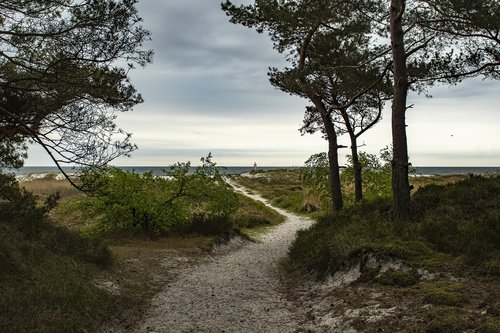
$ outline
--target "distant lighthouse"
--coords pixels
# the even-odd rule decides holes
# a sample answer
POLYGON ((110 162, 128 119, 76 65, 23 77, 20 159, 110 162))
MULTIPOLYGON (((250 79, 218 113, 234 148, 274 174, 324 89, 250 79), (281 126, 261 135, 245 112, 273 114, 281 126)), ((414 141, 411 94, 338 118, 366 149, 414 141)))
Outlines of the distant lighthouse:
POLYGON ((253 170, 256 171, 257 169, 257 164, 258 163, 254 162, 253 170))

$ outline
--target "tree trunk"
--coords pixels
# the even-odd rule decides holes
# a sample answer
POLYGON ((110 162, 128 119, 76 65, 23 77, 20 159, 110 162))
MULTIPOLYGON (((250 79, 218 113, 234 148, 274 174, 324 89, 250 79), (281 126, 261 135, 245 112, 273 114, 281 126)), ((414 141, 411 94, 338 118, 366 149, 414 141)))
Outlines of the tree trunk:
MULTIPOLYGON (((340 111, 345 123, 346 128, 350 137, 352 158, 354 173, 355 197, 355 202, 359 202, 363 199, 362 180, 362 167, 359 161, 357 146, 357 137, 358 137, 354 131, 354 129, 350 122, 349 116, 346 109, 341 109, 340 111)), ((378 120, 379 116, 375 121, 367 127, 367 129, 373 125, 378 120)), ((364 132, 363 130, 360 134, 364 132)))
POLYGON ((323 106, 320 111, 323 122, 327 136, 329 148, 328 151, 329 164, 330 180, 330 188, 332 196, 332 205, 333 211, 340 210, 343 208, 343 201, 340 178, 340 171, 338 155, 338 149, 339 149, 336 132, 330 116, 323 106))
POLYGON ((404 35, 402 25, 402 19, 405 7, 405 0, 391 0, 390 21, 390 32, 393 58, 394 78, 394 93, 392 105, 392 126, 393 148, 392 175, 393 205, 394 219, 399 220, 406 221, 410 219, 410 190, 408 178, 408 154, 406 130, 405 117, 408 86, 408 79, 406 59, 406 55, 404 47, 404 35))
POLYGON ((354 172, 355 197, 355 202, 359 202, 363 199, 362 180, 362 167, 359 159, 357 147, 357 139, 355 135, 350 135, 351 143, 351 148, 352 160, 354 172))

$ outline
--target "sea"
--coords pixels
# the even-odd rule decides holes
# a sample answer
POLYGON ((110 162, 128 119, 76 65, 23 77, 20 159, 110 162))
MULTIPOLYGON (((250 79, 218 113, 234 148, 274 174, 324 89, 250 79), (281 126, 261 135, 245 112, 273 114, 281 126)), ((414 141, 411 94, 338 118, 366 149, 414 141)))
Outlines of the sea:
MULTIPOLYGON (((417 176, 445 175, 460 174, 479 174, 500 173, 500 166, 496 167, 415 167, 417 176)), ((1 171, 17 174, 15 175, 45 174, 53 173, 56 174, 60 173, 57 167, 51 166, 26 166, 16 170, 3 170, 1 171)), ((133 171, 142 174, 142 173, 151 172, 156 175, 165 175, 165 172, 169 170, 169 167, 147 166, 119 166, 117 167, 125 171, 133 171)), ((227 175, 244 173, 253 170, 253 166, 226 166, 228 167, 218 166, 220 172, 227 175)), ((263 171, 272 170, 283 169, 292 170, 300 167, 295 166, 260 166, 256 168, 263 171)), ((63 167, 63 169, 67 174, 71 174, 77 172, 79 168, 71 167, 63 167)), ((191 167, 190 172, 194 172, 197 167, 191 167)))
MULTIPOLYGON (((13 173, 16 175, 47 174, 56 174, 60 173, 59 168, 52 166, 26 166, 19 169, 11 169, 3 170, 4 172, 13 173)), ((148 172, 152 172, 155 175, 166 175, 164 174, 170 170, 168 166, 161 167, 157 166, 115 166, 124 171, 132 171, 141 174, 148 172)), ((238 174, 251 171, 255 168, 252 166, 244 167, 246 166, 230 166, 226 167, 222 166, 218 166, 219 171, 223 174, 229 175, 234 174, 238 174)), ((259 170, 266 171, 270 170, 287 169, 285 170, 298 169, 294 166, 264 166, 256 168, 259 170)), ((62 167, 63 171, 68 174, 76 173, 79 169, 78 167, 62 167)), ((190 167, 189 173, 194 173, 197 167, 190 167)))

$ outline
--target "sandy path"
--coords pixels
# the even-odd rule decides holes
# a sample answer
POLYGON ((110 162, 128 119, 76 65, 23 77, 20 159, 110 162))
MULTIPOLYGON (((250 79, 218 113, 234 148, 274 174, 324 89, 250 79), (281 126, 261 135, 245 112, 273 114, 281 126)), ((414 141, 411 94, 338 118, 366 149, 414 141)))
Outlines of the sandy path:
MULTIPOLYGON (((279 268, 279 260, 285 256, 297 230, 310 226, 310 220, 273 207, 277 211, 288 218, 285 222, 259 237, 260 242, 248 244, 228 254, 212 256, 208 261, 187 269, 181 273, 176 281, 168 285, 154 298, 150 309, 132 331, 137 332, 293 332, 299 325, 295 306, 286 300, 278 280, 279 268)), ((229 182, 237 191, 269 205, 264 199, 257 195, 249 194, 236 184, 229 182)))

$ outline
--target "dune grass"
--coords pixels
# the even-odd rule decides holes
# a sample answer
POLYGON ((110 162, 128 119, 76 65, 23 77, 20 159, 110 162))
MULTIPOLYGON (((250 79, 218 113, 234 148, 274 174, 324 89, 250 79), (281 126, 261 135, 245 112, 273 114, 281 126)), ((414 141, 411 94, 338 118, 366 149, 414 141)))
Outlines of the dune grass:
POLYGON ((0 291, 0 331, 5 332, 78 332, 89 331, 95 328, 111 313, 116 309, 114 300, 109 294, 93 285, 90 281, 99 267, 71 255, 56 253, 46 248, 44 242, 32 240, 26 240, 22 234, 8 227, 3 226, 0 237, 3 258, 0 271, 1 286, 0 291))
POLYGON ((82 195, 82 192, 76 189, 66 180, 60 180, 56 179, 54 174, 47 174, 44 178, 36 179, 29 181, 24 181, 20 183, 21 187, 34 194, 43 198, 45 198, 58 192, 61 200, 78 196, 82 195))
POLYGON ((314 216, 321 208, 321 204, 319 199, 311 193, 310 188, 303 183, 301 170, 292 170, 280 169, 262 172, 252 175, 255 177, 248 177, 237 175, 232 178, 238 183, 247 188, 258 193, 270 201, 270 203, 276 206, 293 212, 298 214, 314 216))
POLYGON ((310 269, 323 273, 333 272, 341 261, 352 253, 363 249, 380 250, 433 266, 433 261, 440 261, 439 254, 453 257, 455 261, 491 274, 500 274, 498 269, 500 257, 500 176, 491 178, 476 177, 444 185, 429 185, 420 189, 412 198, 412 202, 415 220, 409 223, 394 223, 391 219, 391 203, 386 200, 362 204, 345 210, 334 215, 324 216, 309 230, 301 232, 290 252, 292 258, 310 269))
POLYGON ((0 202, 0 286, 0 332, 51 332, 88 331, 94 328, 110 313, 114 311, 114 301, 110 295, 93 285, 92 280, 94 273, 112 265, 112 256, 106 245, 98 239, 90 240, 52 223, 46 214, 48 208, 54 203, 50 200, 43 203, 30 193, 20 189, 11 177, 0 174, 0 188, 2 195, 0 202))
POLYGON ((255 201, 247 197, 242 195, 238 195, 239 200, 240 204, 239 208, 234 217, 235 222, 237 227, 242 228, 248 229, 260 226, 269 226, 276 225, 284 221, 284 217, 275 211, 264 205, 263 203, 255 201))
POLYGON ((412 314, 422 319, 421 329, 425 332, 460 332, 467 330, 482 332, 500 332, 496 314, 500 309, 500 224, 500 176, 485 177, 473 176, 454 182, 445 181, 442 185, 431 184, 420 188, 412 197, 412 205, 415 218, 412 222, 396 223, 391 220, 391 202, 384 200, 362 204, 347 209, 337 214, 323 217, 309 230, 301 231, 290 249, 288 267, 314 273, 317 277, 325 277, 345 268, 370 253, 378 258, 398 258, 412 269, 399 271, 388 271, 378 275, 363 271, 364 282, 384 286, 386 294, 393 295, 396 305, 403 298, 407 306, 413 306, 412 314), (420 274, 419 268, 436 276, 426 281, 420 274), (481 318, 476 317, 478 312, 482 313, 481 318))

